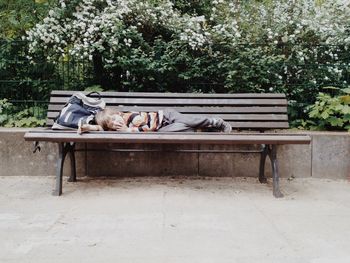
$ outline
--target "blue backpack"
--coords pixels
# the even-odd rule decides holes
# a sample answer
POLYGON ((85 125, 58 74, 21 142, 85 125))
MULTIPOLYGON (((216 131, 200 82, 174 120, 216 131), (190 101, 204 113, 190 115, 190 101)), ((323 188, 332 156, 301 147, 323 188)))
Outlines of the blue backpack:
POLYGON ((99 98, 100 99, 96 99, 88 96, 94 93, 100 94, 96 92, 92 92, 86 95, 80 92, 77 92, 72 95, 57 117, 56 118, 54 123, 51 129, 78 129, 78 127, 84 124, 95 124, 94 118, 97 112, 105 108, 105 102, 99 98))

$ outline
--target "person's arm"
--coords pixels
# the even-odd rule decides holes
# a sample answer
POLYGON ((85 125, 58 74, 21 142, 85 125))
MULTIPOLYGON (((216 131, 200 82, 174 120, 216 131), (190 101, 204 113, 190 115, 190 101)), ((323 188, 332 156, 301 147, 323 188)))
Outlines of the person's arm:
POLYGON ((115 128, 116 131, 125 132, 140 132, 139 128, 137 127, 127 127, 127 125, 123 122, 124 123, 121 122, 117 123, 116 123, 114 128, 115 128))
POLYGON ((81 134, 85 132, 94 131, 103 131, 103 128, 99 125, 84 124, 80 126, 79 125, 77 132, 79 134, 81 134))
POLYGON ((125 120, 123 121, 119 121, 114 124, 113 129, 118 131, 125 132, 144 132, 155 131, 157 130, 158 118, 158 113, 154 112, 150 113, 146 112, 131 112, 125 114, 123 119, 125 120))

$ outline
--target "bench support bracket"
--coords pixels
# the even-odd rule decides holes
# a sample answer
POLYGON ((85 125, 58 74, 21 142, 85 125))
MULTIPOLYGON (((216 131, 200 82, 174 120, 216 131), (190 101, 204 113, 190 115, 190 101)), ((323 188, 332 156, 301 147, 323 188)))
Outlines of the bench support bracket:
POLYGON ((73 143, 58 143, 58 158, 57 162, 56 181, 56 187, 52 195, 59 196, 62 194, 62 189, 63 169, 64 163, 67 153, 69 153, 71 162, 71 175, 68 180, 70 182, 75 182, 76 180, 76 173, 75 156, 74 152, 75 144, 73 143))
POLYGON ((267 180, 265 176, 265 165, 266 157, 269 156, 271 163, 272 168, 273 188, 273 194, 276 198, 280 198, 284 196, 280 190, 279 183, 278 165, 277 158, 277 149, 276 145, 263 145, 263 149, 261 153, 260 166, 259 175, 259 179, 260 183, 267 183, 267 180))

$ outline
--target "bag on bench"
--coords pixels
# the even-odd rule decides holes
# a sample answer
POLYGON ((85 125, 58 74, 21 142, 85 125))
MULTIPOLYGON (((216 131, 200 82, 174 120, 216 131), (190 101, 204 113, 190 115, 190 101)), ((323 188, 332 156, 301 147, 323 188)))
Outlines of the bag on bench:
POLYGON ((88 96, 94 93, 100 94, 96 92, 92 92, 86 95, 80 92, 76 92, 69 99, 67 103, 60 112, 56 118, 54 123, 51 129, 78 129, 78 127, 84 124, 94 124, 94 117, 97 112, 105 108, 105 102, 99 98, 100 99, 96 99, 88 96))

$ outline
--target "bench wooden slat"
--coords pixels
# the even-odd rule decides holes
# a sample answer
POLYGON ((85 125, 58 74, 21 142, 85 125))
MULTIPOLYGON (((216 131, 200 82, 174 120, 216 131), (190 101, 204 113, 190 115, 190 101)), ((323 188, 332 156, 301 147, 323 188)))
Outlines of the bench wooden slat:
MULTIPOLYGON (((156 99, 152 98, 148 99, 142 98, 104 98, 105 103, 110 106, 121 105, 145 105, 174 106, 186 106, 184 105, 193 106, 197 105, 210 106, 226 106, 230 105, 233 106, 242 105, 249 106, 266 105, 283 106, 287 105, 287 99, 224 99, 187 99, 156 99)), ((60 104, 65 103, 68 99, 61 97, 51 97, 50 103, 55 104, 60 104)))
MULTIPOLYGON (((196 106, 184 107, 170 107, 182 113, 199 113, 203 114, 216 113, 271 113, 287 113, 287 106, 279 106, 271 107, 267 106, 261 107, 248 106, 248 107, 243 106, 241 107, 204 107, 206 106, 200 107, 196 106)), ((142 111, 151 112, 161 110, 165 107, 143 106, 116 106, 115 109, 126 112, 129 111, 142 111)), ((48 108, 49 112, 53 111, 54 112, 59 112, 65 104, 63 103, 61 104, 50 104, 48 108)))
MULTIPOLYGON (((283 122, 261 122, 253 121, 241 122, 235 121, 237 122, 232 121, 228 121, 231 125, 233 129, 284 129, 289 128, 289 124, 287 121, 283 122)), ((48 119, 46 125, 46 126, 51 127, 53 124, 53 119, 48 119)))
POLYGON ((238 122, 228 121, 231 125, 233 129, 285 129, 289 128, 289 123, 287 122, 260 122, 256 121, 252 122, 238 122))
MULTIPOLYGON (((228 94, 212 93, 214 94, 208 93, 165 93, 147 92, 149 93, 141 92, 100 92, 101 96, 106 98, 111 97, 118 97, 122 98, 124 97, 129 98, 129 97, 152 98, 286 98, 285 94, 279 93, 240 93, 228 94)), ((54 91, 51 93, 51 97, 69 97, 73 95, 77 91, 54 91)), ((92 97, 97 97, 97 95, 92 95, 92 97)), ((88 94, 88 92, 83 92, 84 94, 88 94)))
POLYGON ((241 134, 207 133, 163 133, 159 132, 139 133, 102 132, 97 133, 93 132, 79 135, 75 132, 49 131, 44 131, 40 132, 27 132, 24 137, 26 141, 40 141, 63 142, 76 142, 99 143, 135 143, 140 144, 155 143, 174 144, 172 143, 193 144, 256 144, 309 144, 311 139, 308 135, 270 135, 263 134, 259 135, 255 134, 250 135, 248 134, 241 135, 241 134))
MULTIPOLYGON (((212 113, 204 115, 210 117, 221 118, 227 121, 242 120, 253 120, 272 121, 287 121, 288 119, 286 115, 284 114, 279 114, 281 115, 275 114, 225 114, 212 113)), ((57 116, 59 112, 48 112, 47 118, 51 119, 55 119, 57 116)), ((194 113, 190 114, 193 115, 193 114, 194 113)), ((197 114, 200 115, 202 114, 197 114)))

